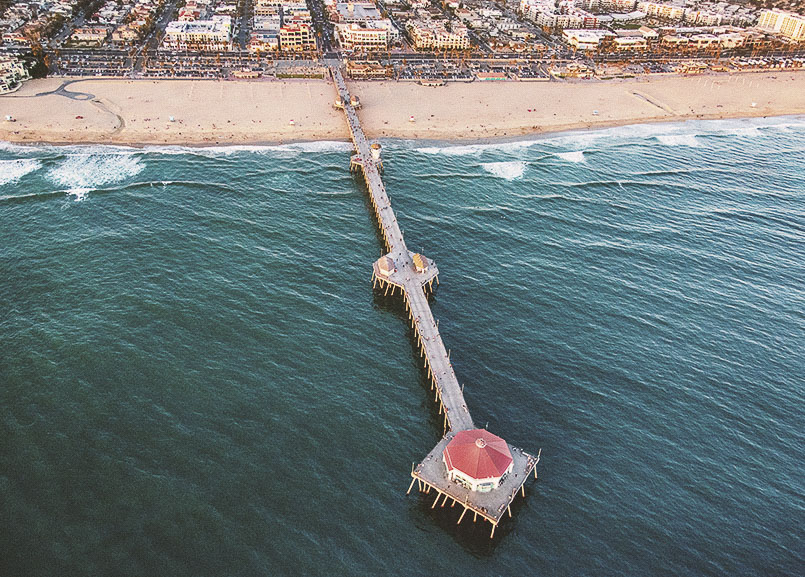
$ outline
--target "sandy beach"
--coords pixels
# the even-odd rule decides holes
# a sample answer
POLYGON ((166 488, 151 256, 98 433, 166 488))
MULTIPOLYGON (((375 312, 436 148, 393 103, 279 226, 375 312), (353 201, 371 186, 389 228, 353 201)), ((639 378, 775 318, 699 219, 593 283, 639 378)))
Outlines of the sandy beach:
MULTIPOLYGON (((665 76, 614 81, 470 83, 453 83, 439 87, 424 87, 414 83, 382 82, 350 83, 350 89, 362 99, 363 107, 360 113, 367 135, 374 137, 481 140, 565 130, 695 118, 726 118, 805 114, 805 72, 777 72, 685 77, 665 76)), ((335 91, 329 82, 318 80, 255 81, 87 79, 75 81, 53 78, 28 82, 20 91, 0 98, 0 119, 10 114, 17 122, 0 121, 0 140, 19 142, 146 144, 250 144, 349 138, 341 113, 332 107, 335 91)))

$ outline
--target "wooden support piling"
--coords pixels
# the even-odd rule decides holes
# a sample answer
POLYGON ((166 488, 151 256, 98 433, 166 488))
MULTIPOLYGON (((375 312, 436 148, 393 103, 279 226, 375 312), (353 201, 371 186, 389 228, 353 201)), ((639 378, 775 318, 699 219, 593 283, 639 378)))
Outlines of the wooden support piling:
POLYGON ((416 481, 416 479, 414 478, 409 486, 408 491, 407 489, 406 495, 410 494, 411 490, 412 489, 414 484, 416 481))

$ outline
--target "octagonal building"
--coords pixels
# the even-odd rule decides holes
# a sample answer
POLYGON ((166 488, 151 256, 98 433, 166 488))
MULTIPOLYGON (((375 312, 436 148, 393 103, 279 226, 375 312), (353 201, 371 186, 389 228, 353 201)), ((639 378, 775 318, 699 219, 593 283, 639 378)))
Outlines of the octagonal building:
POLYGON ((443 459, 449 479, 458 483, 470 490, 480 492, 488 492, 498 487, 512 470, 513 466, 513 459, 507 443, 501 438, 484 429, 472 429, 458 432, 445 448, 443 454, 443 459))

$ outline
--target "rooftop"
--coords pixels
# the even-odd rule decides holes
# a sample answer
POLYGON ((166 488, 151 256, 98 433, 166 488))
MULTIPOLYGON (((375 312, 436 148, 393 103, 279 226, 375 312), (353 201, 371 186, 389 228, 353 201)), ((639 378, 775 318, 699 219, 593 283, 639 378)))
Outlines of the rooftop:
POLYGON ((356 3, 351 2, 347 3, 337 3, 337 10, 340 18, 345 21, 356 20, 377 20, 382 18, 380 11, 374 4, 368 3, 356 3))

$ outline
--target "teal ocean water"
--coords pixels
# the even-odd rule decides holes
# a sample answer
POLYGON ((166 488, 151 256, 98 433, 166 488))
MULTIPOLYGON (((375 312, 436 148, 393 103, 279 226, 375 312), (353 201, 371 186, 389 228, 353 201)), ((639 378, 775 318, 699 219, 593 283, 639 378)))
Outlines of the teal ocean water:
POLYGON ((430 500, 406 494, 411 464, 425 456, 442 434, 399 303, 372 294, 370 265, 381 251, 362 186, 348 172, 349 146, 339 143, 196 149, 0 145, 0 576, 104 575, 236 576, 259 575, 802 575, 805 560, 805 118, 644 125, 507 143, 457 146, 435 142, 385 142, 386 183, 411 249, 422 249, 440 265, 442 283, 432 304, 475 421, 532 453, 542 448, 541 473, 490 542, 488 524, 456 523, 459 509, 430 509, 430 500))

